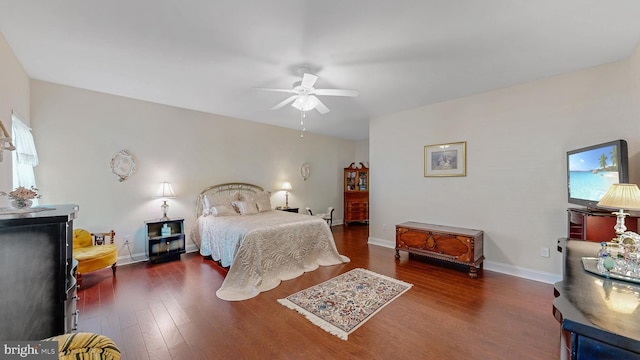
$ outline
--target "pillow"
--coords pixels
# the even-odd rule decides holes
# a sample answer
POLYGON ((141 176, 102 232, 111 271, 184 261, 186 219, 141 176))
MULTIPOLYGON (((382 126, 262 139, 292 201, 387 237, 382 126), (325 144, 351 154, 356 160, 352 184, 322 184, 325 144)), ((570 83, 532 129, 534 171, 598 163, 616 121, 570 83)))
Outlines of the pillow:
POLYGON ((241 215, 247 215, 256 214, 258 213, 258 209, 255 202, 251 201, 235 201, 231 204, 237 208, 241 215))
POLYGON ((205 195, 206 201, 210 202, 209 203, 209 207, 213 206, 226 205, 230 205, 234 201, 240 200, 239 193, 235 192, 231 194, 219 194, 221 193, 210 195, 205 195))
POLYGON ((271 204, 270 201, 270 193, 266 191, 262 192, 254 195, 252 201, 256 202, 259 212, 269 211, 272 210, 271 204))
POLYGON ((252 201, 253 199, 254 194, 251 192, 239 192, 239 201, 252 201))
POLYGON ((211 205, 209 199, 210 198, 206 195, 202 195, 202 215, 206 216, 210 214, 210 209, 211 205))
POLYGON ((73 247, 74 249, 78 248, 91 246, 93 245, 93 241, 91 235, 91 233, 86 230, 78 228, 77 228, 73 230, 73 247))
POLYGON ((230 205, 222 205, 214 206, 210 208, 210 214, 214 216, 229 216, 238 215, 238 213, 233 205, 229 204, 230 205))

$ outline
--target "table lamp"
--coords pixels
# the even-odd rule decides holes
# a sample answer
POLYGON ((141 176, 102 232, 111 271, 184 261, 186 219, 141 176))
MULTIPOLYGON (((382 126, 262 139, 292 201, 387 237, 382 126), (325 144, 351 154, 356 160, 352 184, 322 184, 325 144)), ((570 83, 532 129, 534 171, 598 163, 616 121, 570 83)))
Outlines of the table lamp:
POLYGON ((284 181, 281 189, 285 191, 285 207, 283 208, 287 209, 289 208, 288 205, 288 201, 289 191, 292 190, 292 186, 290 182, 288 181, 284 181))
POLYGON ((174 198, 175 194, 172 188, 170 183, 165 181, 166 182, 161 182, 157 192, 156 193, 155 198, 160 198, 163 200, 163 204, 161 206, 163 213, 163 217, 159 220, 164 221, 170 220, 167 215, 168 208, 167 199, 170 198, 174 198))
POLYGON ((625 217, 630 214, 624 212, 624 209, 631 210, 640 210, 640 190, 636 184, 613 184, 598 203, 597 206, 605 208, 618 209, 618 211, 611 213, 617 217, 617 221, 614 229, 617 235, 618 242, 621 242, 622 238, 622 234, 626 232, 625 217))

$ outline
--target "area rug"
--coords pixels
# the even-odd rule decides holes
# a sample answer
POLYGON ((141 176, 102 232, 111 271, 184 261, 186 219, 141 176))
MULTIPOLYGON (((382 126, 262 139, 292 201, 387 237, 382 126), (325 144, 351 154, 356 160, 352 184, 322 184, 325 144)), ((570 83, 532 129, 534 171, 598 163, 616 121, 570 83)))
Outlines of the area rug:
POLYGON ((411 288, 411 284, 364 269, 357 268, 322 283, 298 292, 283 299, 278 299, 279 303, 304 315, 310 322, 346 341, 349 335, 389 303, 411 288))

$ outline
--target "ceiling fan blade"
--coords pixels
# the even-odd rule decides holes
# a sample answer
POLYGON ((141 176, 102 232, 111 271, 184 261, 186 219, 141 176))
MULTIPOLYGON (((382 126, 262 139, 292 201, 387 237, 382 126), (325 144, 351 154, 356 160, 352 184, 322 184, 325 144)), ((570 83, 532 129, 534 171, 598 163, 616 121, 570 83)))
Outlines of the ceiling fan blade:
POLYGON ((271 108, 271 110, 277 110, 283 107, 289 103, 295 100, 298 96, 299 95, 293 95, 278 104, 271 108))
POLYGON ((303 76, 301 83, 301 86, 304 88, 312 88, 318 79, 318 77, 314 75, 306 73, 303 76))
POLYGON ((342 89, 315 89, 312 93, 317 95, 330 96, 349 96, 353 97, 358 96, 358 91, 356 90, 342 89))
POLYGON ((317 104, 315 107, 316 111, 317 109, 320 114, 325 114, 329 112, 330 111, 329 108, 316 97, 312 95, 313 96, 309 96, 316 99, 314 100, 317 100, 317 104))
POLYGON ((294 91, 291 89, 287 89, 269 88, 257 87, 253 87, 254 89, 270 91, 279 92, 293 93, 294 91))

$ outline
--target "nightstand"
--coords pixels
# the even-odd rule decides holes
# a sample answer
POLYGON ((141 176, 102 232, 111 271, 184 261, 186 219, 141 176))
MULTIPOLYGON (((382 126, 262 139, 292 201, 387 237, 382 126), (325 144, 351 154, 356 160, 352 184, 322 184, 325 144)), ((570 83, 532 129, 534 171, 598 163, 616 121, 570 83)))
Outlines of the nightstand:
POLYGON ((148 254, 150 262, 155 263, 180 259, 180 254, 185 253, 185 245, 184 222, 184 218, 177 218, 168 220, 151 220, 145 221, 146 230, 148 245, 148 254))
POLYGON ((276 207, 276 210, 284 211, 288 212, 297 213, 299 212, 299 208, 293 208, 289 207, 289 208, 280 207, 276 207))

